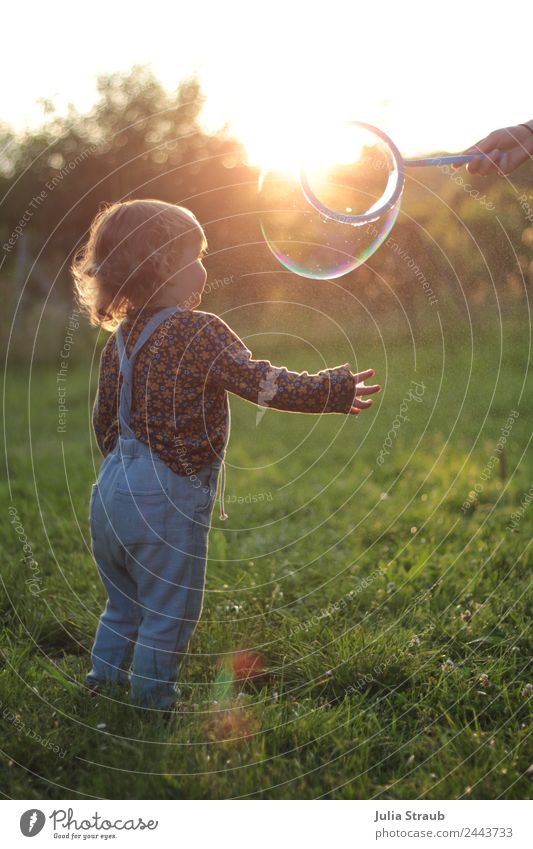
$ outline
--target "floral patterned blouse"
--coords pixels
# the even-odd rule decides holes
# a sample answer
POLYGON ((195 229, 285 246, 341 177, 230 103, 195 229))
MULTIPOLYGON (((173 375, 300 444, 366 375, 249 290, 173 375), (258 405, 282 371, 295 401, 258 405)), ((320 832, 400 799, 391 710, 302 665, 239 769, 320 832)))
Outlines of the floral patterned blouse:
MULTIPOLYGON (((323 370, 316 374, 292 372, 283 367, 275 367, 267 360, 254 360, 250 350, 222 319, 208 312, 184 310, 170 315, 155 331, 161 343, 157 347, 148 340, 138 353, 134 365, 130 426, 138 439, 146 444, 177 474, 188 475, 211 463, 221 454, 228 429, 227 390, 255 404, 284 411, 312 413, 349 413, 355 391, 355 378, 347 366, 323 370)), ((102 350, 98 391, 93 413, 93 425, 98 445, 104 457, 114 448, 118 435, 117 403, 120 385, 118 357, 113 333, 102 350)), ((135 342, 156 308, 144 310, 129 314, 122 325, 127 355, 131 354, 135 342)))

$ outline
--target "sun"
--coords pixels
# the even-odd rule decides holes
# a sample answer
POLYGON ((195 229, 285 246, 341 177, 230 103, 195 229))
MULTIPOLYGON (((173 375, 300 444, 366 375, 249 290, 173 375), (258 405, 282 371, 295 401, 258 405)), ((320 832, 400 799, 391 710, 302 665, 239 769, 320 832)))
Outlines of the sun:
MULTIPOLYGON (((256 93, 248 98, 233 111, 226 118, 232 136, 240 141, 246 152, 248 164, 261 170, 275 170, 295 174, 303 168, 326 166, 334 156, 354 156, 353 141, 350 151, 339 151, 339 139, 345 138, 340 129, 347 124, 346 117, 334 100, 327 104, 315 102, 311 87, 307 90, 300 90, 293 103, 285 92, 276 97, 270 92, 268 97, 256 93)), ((204 114, 207 126, 216 126, 216 120, 207 108, 204 114)))
POLYGON ((246 151, 249 164, 258 167, 263 174, 272 171, 282 172, 295 177, 303 170, 325 169, 358 162, 367 140, 364 131, 347 121, 313 120, 294 122, 294 116, 289 116, 284 121, 268 122, 262 121, 255 124, 248 122, 240 128, 240 136, 246 151))
POLYGON ((310 121, 307 125, 291 122, 290 118, 281 119, 269 122, 262 120, 255 124, 248 122, 242 127, 241 136, 249 163, 265 171, 275 170, 297 175, 303 166, 312 162, 326 161, 327 157, 320 129, 310 121))

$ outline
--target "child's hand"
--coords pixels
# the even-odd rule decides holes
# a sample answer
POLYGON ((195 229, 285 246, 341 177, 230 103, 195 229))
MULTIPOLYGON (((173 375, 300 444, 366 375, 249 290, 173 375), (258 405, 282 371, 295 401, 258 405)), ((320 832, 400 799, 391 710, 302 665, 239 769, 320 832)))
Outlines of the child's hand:
POLYGON ((351 408, 348 413, 358 415, 362 409, 366 409, 372 405, 372 400, 361 400, 358 396, 373 394, 381 390, 381 386, 378 384, 367 386, 363 383, 367 378, 372 377, 375 373, 374 369, 369 369, 354 375, 356 385, 356 389, 351 408))

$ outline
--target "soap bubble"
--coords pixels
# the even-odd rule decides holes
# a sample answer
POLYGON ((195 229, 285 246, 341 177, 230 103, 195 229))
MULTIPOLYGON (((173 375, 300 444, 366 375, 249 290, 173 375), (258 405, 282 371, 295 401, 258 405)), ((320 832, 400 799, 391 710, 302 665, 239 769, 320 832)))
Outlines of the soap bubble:
POLYGON ((269 248, 282 265, 298 275, 312 279, 335 279, 353 271, 374 253, 388 236, 400 212, 401 194, 400 176, 393 153, 387 143, 371 131, 356 125, 351 125, 315 146, 311 163, 300 173, 269 170, 261 172, 258 189, 260 225, 262 233, 269 248), (351 217, 365 215, 365 223, 348 223, 351 217))

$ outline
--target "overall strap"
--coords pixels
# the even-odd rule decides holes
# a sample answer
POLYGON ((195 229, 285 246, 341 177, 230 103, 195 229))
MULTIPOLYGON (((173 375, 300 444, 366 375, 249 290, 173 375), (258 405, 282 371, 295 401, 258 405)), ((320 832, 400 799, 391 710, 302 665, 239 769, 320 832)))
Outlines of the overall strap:
POLYGON ((122 378, 119 401, 119 433, 124 438, 135 438, 134 433, 130 425, 130 421, 132 398, 132 386, 134 362, 139 351, 162 322, 175 312, 183 310, 179 307, 167 307, 156 312, 150 319, 144 328, 135 344, 130 357, 127 356, 122 324, 117 329, 115 337, 119 362, 119 367, 122 378))

